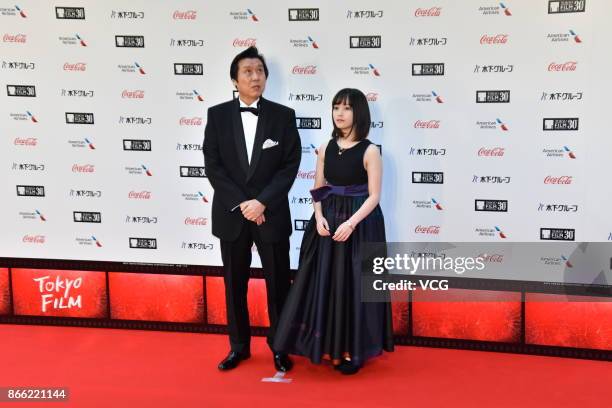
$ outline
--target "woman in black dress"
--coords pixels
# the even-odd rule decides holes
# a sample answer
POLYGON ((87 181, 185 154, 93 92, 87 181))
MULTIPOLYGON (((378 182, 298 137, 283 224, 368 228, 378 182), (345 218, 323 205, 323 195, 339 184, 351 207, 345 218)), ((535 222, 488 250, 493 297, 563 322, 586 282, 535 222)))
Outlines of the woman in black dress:
POLYGON ((334 128, 331 139, 319 148, 314 188, 311 192, 315 210, 303 236, 298 270, 278 325, 274 343, 274 350, 309 357, 313 363, 320 363, 324 357, 329 357, 336 368, 344 374, 353 374, 359 371, 366 360, 387 351, 393 351, 391 306, 388 302, 362 302, 362 255, 365 251, 364 245, 369 242, 386 242, 384 220, 379 203, 381 194, 382 160, 379 149, 367 139, 371 122, 366 96, 358 89, 341 89, 332 101, 332 116, 334 128))

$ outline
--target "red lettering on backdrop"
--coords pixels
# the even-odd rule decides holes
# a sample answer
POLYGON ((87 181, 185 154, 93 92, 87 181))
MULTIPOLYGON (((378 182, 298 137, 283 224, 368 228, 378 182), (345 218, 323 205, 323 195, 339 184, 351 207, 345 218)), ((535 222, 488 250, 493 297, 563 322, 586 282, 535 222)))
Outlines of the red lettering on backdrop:
POLYGON ((36 146, 38 141, 38 139, 37 138, 33 138, 29 137, 31 138, 15 138, 14 141, 14 145, 21 146, 36 146))
POLYGON ((544 180, 544 184, 571 184, 573 180, 573 176, 561 176, 555 177, 548 175, 544 180))
POLYGON ((508 34, 486 35, 486 34, 482 36, 480 40, 480 44, 484 45, 488 45, 505 44, 507 43, 509 36, 508 34))
POLYGON ((236 47, 247 47, 256 46, 256 39, 254 38, 249 38, 243 39, 235 38, 233 42, 233 46, 236 47))
POLYGON ((505 148, 500 147, 488 148, 483 148, 485 147, 478 149, 478 156, 491 157, 499 157, 504 156, 505 152, 505 148))
POLYGON ((202 124, 202 118, 200 117, 195 117, 189 118, 185 117, 181 117, 179 121, 179 125, 182 126, 201 126, 202 124))
POLYGON ((5 34, 3 37, 3 41, 5 42, 22 43, 26 43, 28 37, 24 34, 19 34, 13 35, 9 34, 5 34))
POLYGON ((23 236, 22 241, 23 243, 44 244, 46 241, 46 237, 43 235, 31 235, 27 234, 23 236))
POLYGON ((197 11, 193 10, 183 11, 176 10, 173 14, 173 19, 178 20, 195 20, 197 17, 197 11))
POLYGON ((423 129, 438 129, 440 126, 440 120, 431 120, 427 121, 417 120, 414 124, 414 128, 423 129))
POLYGON ((71 317, 106 318, 107 304, 106 281, 105 272, 32 269, 23 269, 17 268, 12 270, 13 299, 14 313, 20 315, 71 317))
POLYGON ((88 164, 80 165, 75 163, 72 167, 72 172, 79 173, 92 173, 96 170, 95 169, 94 165, 88 164))
POLYGON ((317 66, 315 65, 310 65, 306 66, 294 66, 292 70, 293 75, 294 74, 303 75, 312 75, 316 74, 317 70, 317 66))
POLYGON ((575 71, 577 67, 577 62, 575 61, 567 61, 569 62, 561 63, 557 63, 553 62, 549 64, 548 69, 548 71, 553 72, 571 71, 575 71))
POLYGON ((128 198, 131 199, 136 199, 147 200, 151 199, 151 192, 149 191, 133 191, 133 190, 128 193, 128 198))
POLYGON ((121 96, 122 98, 133 99, 143 99, 145 95, 145 94, 144 90, 133 90, 131 91, 126 89, 122 91, 121 96))
POLYGON ((186 225, 199 226, 203 226, 207 225, 208 220, 204 217, 186 217, 184 221, 185 226, 186 225))
POLYGON ((415 233, 429 234, 438 235, 440 231, 440 226, 436 225, 424 226, 419 225, 414 229, 415 233))
POLYGON ((315 176, 315 172, 314 170, 310 171, 306 171, 298 170, 298 172, 295 178, 302 179, 314 180, 315 176))
POLYGON ((63 67, 63 70, 68 71, 86 71, 87 67, 87 64, 82 62, 76 63, 70 63, 66 62, 63 67))
POLYGON ((414 13, 415 17, 436 17, 440 16, 442 8, 440 7, 432 7, 428 9, 417 8, 414 13))

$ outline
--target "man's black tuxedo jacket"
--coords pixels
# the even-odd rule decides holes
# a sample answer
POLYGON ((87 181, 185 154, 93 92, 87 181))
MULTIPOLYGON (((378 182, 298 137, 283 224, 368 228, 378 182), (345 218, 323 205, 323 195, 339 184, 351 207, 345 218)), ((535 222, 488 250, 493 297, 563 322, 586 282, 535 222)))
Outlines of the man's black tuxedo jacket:
POLYGON ((263 242, 276 242, 287 238, 292 232, 291 218, 289 208, 288 193, 296 177, 301 159, 301 142, 297 129, 294 109, 260 98, 258 121, 250 166, 248 160, 246 146, 238 98, 209 108, 203 147, 206 174, 214 190, 212 209, 212 233, 221 240, 232 241, 237 239, 244 222, 251 222, 244 218, 238 206, 241 202, 252 199, 256 199, 266 206, 264 214, 267 221, 258 228, 263 242), (262 150, 264 142, 269 139, 279 144, 262 150))

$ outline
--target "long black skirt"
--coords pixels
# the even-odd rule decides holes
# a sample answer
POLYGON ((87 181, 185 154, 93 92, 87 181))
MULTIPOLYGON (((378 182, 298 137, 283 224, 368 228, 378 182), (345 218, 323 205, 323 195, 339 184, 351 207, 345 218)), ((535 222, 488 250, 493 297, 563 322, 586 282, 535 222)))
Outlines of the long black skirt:
MULTIPOLYGON (((356 228, 346 242, 334 242, 331 237, 323 237, 318 234, 313 214, 304 234, 300 252, 299 267, 277 327, 273 347, 275 351, 308 357, 314 363, 320 363, 324 357, 328 357, 336 364, 347 357, 357 364, 362 364, 368 359, 387 351, 393 351, 393 339, 391 305, 387 302, 362 302, 362 257, 364 245, 369 242, 386 242, 382 210, 377 206, 356 228)), ((321 202, 323 214, 328 222, 332 236, 338 226, 359 209, 367 197, 356 197, 332 195, 321 202)))

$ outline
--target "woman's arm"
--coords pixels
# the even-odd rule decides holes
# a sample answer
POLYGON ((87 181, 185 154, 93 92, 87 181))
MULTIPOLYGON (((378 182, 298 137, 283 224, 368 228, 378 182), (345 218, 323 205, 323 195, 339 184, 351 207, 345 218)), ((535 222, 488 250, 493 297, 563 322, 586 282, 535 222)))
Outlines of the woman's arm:
MULTIPOLYGON (((326 183, 324 176, 324 166, 325 152, 328 142, 325 142, 320 146, 317 157, 317 162, 315 174, 315 181, 314 188, 318 188, 324 186, 326 183)), ((318 233, 322 236, 330 236, 329 227, 327 221, 324 217, 322 212, 321 203, 319 202, 314 202, 314 206, 315 218, 317 225, 317 229, 318 233)))
MULTIPOLYGON (((317 159, 315 175, 315 181, 313 189, 315 189, 324 186, 326 182, 324 178, 324 166, 325 152, 328 142, 324 142, 320 147, 317 155, 317 159)), ((322 216, 321 202, 314 202, 315 217, 318 218, 322 216)))

